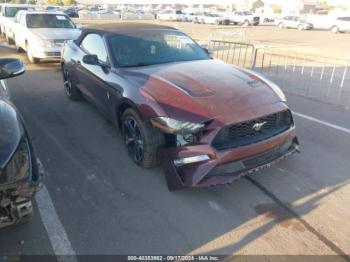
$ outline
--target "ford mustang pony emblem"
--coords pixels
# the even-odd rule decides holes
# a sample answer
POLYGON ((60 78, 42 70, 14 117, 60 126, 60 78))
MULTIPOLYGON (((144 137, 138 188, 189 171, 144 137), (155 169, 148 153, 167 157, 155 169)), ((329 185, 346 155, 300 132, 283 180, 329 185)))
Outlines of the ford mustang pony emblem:
POLYGON ((251 127, 256 131, 260 131, 263 126, 268 122, 265 121, 260 123, 256 123, 251 127))

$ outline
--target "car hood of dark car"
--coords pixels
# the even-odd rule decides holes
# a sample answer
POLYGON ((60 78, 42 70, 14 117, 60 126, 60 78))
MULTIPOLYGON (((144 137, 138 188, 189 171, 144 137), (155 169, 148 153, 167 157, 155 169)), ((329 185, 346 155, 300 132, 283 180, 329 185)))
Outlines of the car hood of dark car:
POLYGON ((8 162, 15 151, 20 141, 24 131, 19 116, 13 106, 8 103, 4 100, 0 99, 0 168, 3 168, 8 162))
POLYGON ((197 60, 199 61, 182 62, 163 64, 143 67, 122 69, 122 74, 131 82, 153 97, 161 106, 168 116, 185 119, 189 116, 193 116, 199 120, 212 119, 222 115, 234 114, 264 105, 276 103, 282 101, 279 97, 266 82, 253 72, 230 65, 217 60, 197 60))

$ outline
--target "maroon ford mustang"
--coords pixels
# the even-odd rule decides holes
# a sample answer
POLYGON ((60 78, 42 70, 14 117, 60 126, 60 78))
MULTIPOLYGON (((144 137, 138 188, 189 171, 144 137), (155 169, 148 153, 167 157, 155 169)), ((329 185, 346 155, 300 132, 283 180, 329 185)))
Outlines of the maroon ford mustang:
POLYGON ((208 53, 189 37, 176 29, 164 26, 127 23, 121 23, 83 29, 80 39, 66 42, 62 52, 62 68, 65 90, 70 99, 77 100, 83 97, 94 105, 121 130, 128 153, 135 163, 143 167, 148 168, 161 163, 165 171, 169 189, 173 190, 189 187, 203 187, 229 183, 241 176, 271 165, 298 150, 298 144, 292 115, 285 102, 285 96, 277 86, 251 71, 233 66, 211 58, 208 53))

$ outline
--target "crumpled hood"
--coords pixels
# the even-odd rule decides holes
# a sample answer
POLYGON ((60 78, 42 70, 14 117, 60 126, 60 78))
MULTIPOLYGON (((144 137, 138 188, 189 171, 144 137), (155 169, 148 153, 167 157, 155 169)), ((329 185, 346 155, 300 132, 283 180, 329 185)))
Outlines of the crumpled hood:
POLYGON ((31 32, 35 35, 41 38, 51 40, 56 40, 54 39, 61 40, 76 40, 79 36, 81 32, 80 29, 70 29, 58 28, 50 29, 46 28, 42 29, 41 28, 37 29, 31 29, 31 32))
POLYGON ((235 114, 264 105, 282 102, 278 95, 258 76, 250 71, 238 68, 228 64, 215 60, 202 60, 196 61, 167 64, 145 67, 125 69, 122 71, 129 81, 136 84, 156 100, 162 107, 169 117, 176 115, 178 120, 180 116, 185 120, 188 116, 202 120, 213 119, 223 115, 235 114))
POLYGON ((19 116, 16 111, 11 105, 0 99, 0 168, 3 168, 7 163, 12 155, 15 151, 19 143, 24 132, 19 116))

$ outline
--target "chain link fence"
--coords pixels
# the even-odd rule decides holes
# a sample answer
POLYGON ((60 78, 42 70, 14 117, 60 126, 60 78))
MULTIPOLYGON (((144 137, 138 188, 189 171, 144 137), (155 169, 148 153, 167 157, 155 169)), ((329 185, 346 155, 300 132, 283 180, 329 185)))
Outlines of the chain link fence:
POLYGON ((216 58, 232 64, 251 69, 263 75, 278 84, 287 93, 299 95, 332 104, 349 108, 350 106, 350 74, 349 70, 350 61, 319 56, 315 56, 294 52, 290 52, 284 48, 257 48, 251 44, 237 42, 217 41, 210 41, 209 49, 212 55, 216 58))

